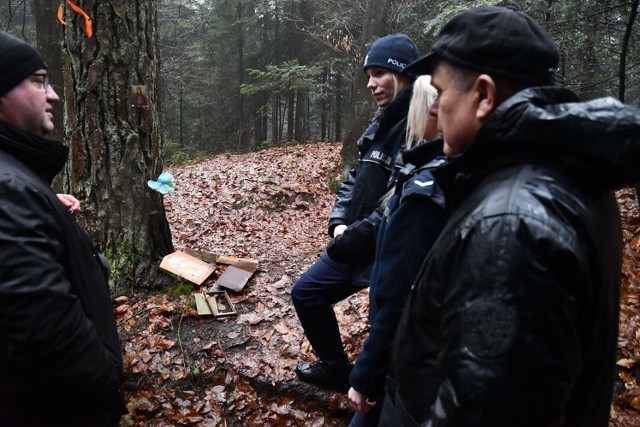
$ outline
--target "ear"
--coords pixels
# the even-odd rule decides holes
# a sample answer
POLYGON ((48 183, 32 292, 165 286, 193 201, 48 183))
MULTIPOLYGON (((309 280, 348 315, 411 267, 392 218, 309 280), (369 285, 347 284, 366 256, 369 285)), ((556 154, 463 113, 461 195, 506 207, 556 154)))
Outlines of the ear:
POLYGON ((482 122, 487 119, 490 114, 494 111, 497 106, 497 94, 495 81, 487 74, 482 74, 477 77, 474 85, 476 91, 477 101, 476 118, 482 122))

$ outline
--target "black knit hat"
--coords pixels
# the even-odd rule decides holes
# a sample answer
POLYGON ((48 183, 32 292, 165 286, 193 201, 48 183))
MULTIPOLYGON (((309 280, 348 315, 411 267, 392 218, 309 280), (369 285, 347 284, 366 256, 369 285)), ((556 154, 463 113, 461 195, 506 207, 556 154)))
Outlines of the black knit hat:
POLYGON ((559 61, 559 54, 556 44, 547 32, 539 24, 526 14, 507 7, 480 7, 467 10, 455 16, 444 26, 436 37, 427 55, 408 66, 404 72, 416 74, 430 74, 434 56, 450 63, 482 73, 505 77, 532 84, 551 84, 559 61))
POLYGON ((395 72, 400 72, 409 64, 418 59, 419 53, 416 45, 407 35, 401 34, 391 34, 378 39, 372 45, 365 58, 363 66, 363 72, 372 67, 378 67, 388 69, 395 72))
POLYGON ((22 40, 12 36, 4 32, 0 32, 0 97, 8 92, 37 70, 47 68, 46 64, 37 50, 22 40))

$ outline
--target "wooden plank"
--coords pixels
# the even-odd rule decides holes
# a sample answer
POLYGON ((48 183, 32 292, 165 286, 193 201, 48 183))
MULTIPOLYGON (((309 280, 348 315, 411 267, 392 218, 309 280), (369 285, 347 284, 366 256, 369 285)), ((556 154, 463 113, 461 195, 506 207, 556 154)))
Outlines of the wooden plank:
POLYGON ((226 269, 218 279, 215 284, 232 290, 237 292, 243 289, 243 288, 258 268, 258 263, 248 261, 240 260, 229 266, 226 269))
POLYGON ((197 285, 201 285, 215 270, 215 268, 209 264, 199 259, 180 251, 177 251, 164 257, 159 267, 191 282, 197 285))
POLYGON ((206 262, 210 263, 214 263, 230 265, 236 262, 240 261, 244 261, 257 263, 260 261, 250 258, 241 258, 221 255, 209 252, 187 248, 185 248, 185 252, 206 262))
POLYGON ((197 310, 198 315, 211 315, 213 314, 211 309, 205 298, 204 294, 200 292, 194 294, 197 310))

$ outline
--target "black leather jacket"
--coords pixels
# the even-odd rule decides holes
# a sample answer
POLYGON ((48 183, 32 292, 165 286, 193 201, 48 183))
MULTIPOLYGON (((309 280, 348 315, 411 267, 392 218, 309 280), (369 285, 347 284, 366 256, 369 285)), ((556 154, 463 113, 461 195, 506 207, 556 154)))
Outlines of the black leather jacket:
POLYGON ((0 265, 0 424, 15 426, 47 425, 96 426, 112 424, 126 411, 123 400, 121 351, 106 276, 95 248, 50 187, 50 182, 66 161, 68 149, 61 144, 32 136, 0 123, 0 265))
POLYGON ((380 425, 409 426, 607 426, 615 371, 621 256, 621 227, 616 202, 611 190, 637 181, 640 175, 640 111, 608 98, 579 104, 571 92, 557 87, 526 89, 503 103, 484 124, 469 151, 433 173, 445 194, 450 216, 442 233, 425 262, 414 285, 397 332, 380 425))
POLYGON ((394 169, 397 154, 405 138, 408 107, 412 89, 412 84, 397 95, 389 105, 379 110, 370 121, 367 129, 358 141, 359 157, 358 163, 348 174, 345 180, 341 183, 334 206, 329 216, 328 231, 331 237, 337 224, 350 226, 344 233, 331 241, 327 249, 328 255, 336 261, 350 264, 354 281, 364 286, 368 284, 370 271, 375 253, 375 243, 381 215, 375 211, 381 197, 388 191, 393 183, 392 173, 394 169))

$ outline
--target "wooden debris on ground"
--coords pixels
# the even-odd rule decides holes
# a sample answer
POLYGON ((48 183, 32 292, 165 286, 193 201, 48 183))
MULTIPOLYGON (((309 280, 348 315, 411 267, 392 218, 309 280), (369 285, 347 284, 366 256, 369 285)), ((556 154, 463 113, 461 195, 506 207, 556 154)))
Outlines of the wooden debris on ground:
POLYGON ((185 248, 184 252, 177 251, 164 257, 160 265, 161 269, 168 271, 193 283, 200 286, 212 275, 216 268, 209 263, 227 264, 228 266, 210 289, 196 292, 194 294, 198 315, 212 315, 216 318, 237 315, 236 310, 227 292, 224 288, 238 292, 242 290, 257 270, 260 263, 256 259, 225 256, 203 251, 185 248))
POLYGON ((161 269, 168 271, 193 283, 199 286, 215 271, 214 267, 207 263, 186 253, 180 251, 176 251, 164 257, 160 265, 161 269))
POLYGON ((241 291, 258 268, 258 263, 256 262, 239 260, 228 267, 218 279, 215 284, 232 290, 237 292, 241 291))
POLYGON ((199 292, 194 294, 198 315, 212 315, 217 318, 237 315, 235 308, 226 291, 216 291, 212 292, 199 292))

